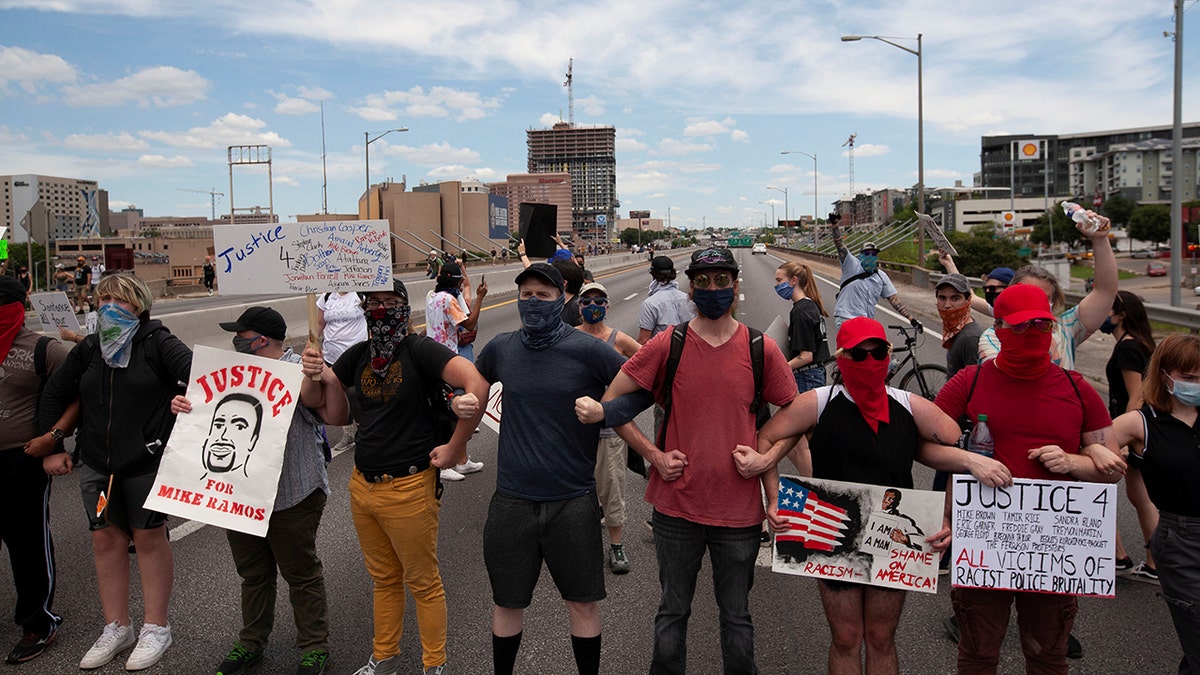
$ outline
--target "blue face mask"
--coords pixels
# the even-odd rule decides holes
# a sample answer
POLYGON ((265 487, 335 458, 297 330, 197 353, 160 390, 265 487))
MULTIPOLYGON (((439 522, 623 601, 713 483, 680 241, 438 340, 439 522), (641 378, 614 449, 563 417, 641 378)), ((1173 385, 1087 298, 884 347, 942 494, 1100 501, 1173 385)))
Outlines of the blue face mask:
POLYGON ((1105 318, 1103 323, 1099 326, 1098 330, 1105 334, 1112 334, 1116 326, 1117 325, 1113 323, 1111 315, 1105 318))
POLYGON ((128 366, 131 354, 132 339, 140 324, 139 318, 131 312, 113 302, 101 306, 97 312, 98 329, 103 360, 112 368, 124 368, 128 366))
POLYGON ((1200 406, 1200 383, 1195 383, 1175 380, 1168 375, 1167 377, 1173 384, 1172 394, 1182 405, 1194 407, 1200 406))
POLYGON ((878 261, 878 255, 859 254, 858 258, 864 271, 870 273, 877 271, 878 261))
POLYGON ((725 289, 707 290, 693 289, 693 301, 698 311, 704 316, 711 320, 720 319, 731 308, 734 298, 734 290, 732 286, 725 289))
POLYGON ((597 305, 593 304, 581 307, 581 315, 583 320, 589 324, 596 324, 605 320, 607 307, 603 305, 597 305))
POLYGON ((789 282, 784 281, 775 285, 775 291, 782 299, 791 301, 793 297, 793 287, 789 282))

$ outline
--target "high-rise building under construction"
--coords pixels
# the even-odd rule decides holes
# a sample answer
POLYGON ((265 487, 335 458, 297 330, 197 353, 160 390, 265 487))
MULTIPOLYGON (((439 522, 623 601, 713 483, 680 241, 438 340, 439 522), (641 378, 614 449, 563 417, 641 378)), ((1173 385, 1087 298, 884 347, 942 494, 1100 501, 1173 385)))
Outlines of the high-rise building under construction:
POLYGON ((572 208, 572 231, 575 237, 583 241, 608 241, 613 235, 612 230, 619 205, 616 196, 615 126, 574 125, 566 122, 560 122, 549 129, 527 130, 528 160, 528 172, 533 173, 567 172, 570 176, 572 208))

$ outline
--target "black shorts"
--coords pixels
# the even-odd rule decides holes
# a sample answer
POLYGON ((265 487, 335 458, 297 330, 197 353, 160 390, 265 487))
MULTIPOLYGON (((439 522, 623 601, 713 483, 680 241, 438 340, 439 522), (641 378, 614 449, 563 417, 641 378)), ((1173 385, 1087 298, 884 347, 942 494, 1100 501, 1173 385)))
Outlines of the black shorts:
POLYGON ((132 529, 153 529, 164 525, 168 521, 165 514, 144 508, 144 504, 152 489, 157 473, 150 473, 138 476, 126 477, 112 477, 110 488, 110 476, 81 463, 79 470, 79 482, 90 531, 98 530, 113 524, 132 537, 132 529), (97 515, 97 505, 100 491, 104 491, 107 505, 101 513, 97 515))
POLYGON ((564 601, 584 603, 600 601, 606 597, 603 568, 604 560, 600 510, 595 491, 562 501, 538 502, 508 496, 498 493, 493 494, 484 531, 484 557, 493 593, 493 602, 500 607, 522 609, 529 606, 544 561, 564 601))

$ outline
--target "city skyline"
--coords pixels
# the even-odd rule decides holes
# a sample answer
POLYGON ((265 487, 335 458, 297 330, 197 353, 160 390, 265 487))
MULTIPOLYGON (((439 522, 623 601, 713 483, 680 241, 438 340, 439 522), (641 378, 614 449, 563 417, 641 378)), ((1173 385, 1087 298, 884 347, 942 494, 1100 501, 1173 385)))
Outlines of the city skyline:
MULTIPOLYGON (((855 190, 911 187, 916 181, 916 58, 877 40, 841 43, 841 34, 923 37, 926 185, 972 184, 983 135, 1069 133, 1171 124, 1171 2, 1072 1, 1040 6, 1036 16, 1005 3, 829 2, 798 8, 752 3, 737 7, 669 1, 644 5, 505 1, 367 6, 332 0, 248 5, 221 0, 192 5, 172 3, 0 0, 0 174, 36 174, 97 180, 115 211, 133 203, 151 217, 210 213, 209 189, 227 194, 217 200, 217 215, 229 211, 225 145, 259 143, 272 146, 275 211, 282 220, 322 211, 321 104, 325 114, 329 213, 354 213, 364 185, 363 134, 408 127, 370 144, 371 183, 407 176, 409 186, 444 180, 499 181, 526 170, 526 132, 569 118, 565 72, 572 57, 575 123, 616 127, 619 211, 646 210, 678 227, 742 226, 784 216, 785 195, 766 186, 785 186, 792 219, 812 213, 813 160, 793 151, 817 154, 819 215, 848 190, 848 161, 842 143, 855 132, 855 190)), ((1184 122, 1200 120, 1197 29, 1185 13, 1184 122)), ((236 207, 266 206, 266 180, 241 167, 235 173, 236 207)))

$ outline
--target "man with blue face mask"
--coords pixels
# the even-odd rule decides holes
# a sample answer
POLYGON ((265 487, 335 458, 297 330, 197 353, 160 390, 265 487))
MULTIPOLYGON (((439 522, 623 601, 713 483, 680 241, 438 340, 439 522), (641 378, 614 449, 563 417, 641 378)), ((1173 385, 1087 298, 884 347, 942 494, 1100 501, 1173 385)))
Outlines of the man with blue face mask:
POLYGON ((874 318, 875 306, 880 299, 886 299, 897 313, 908 319, 913 327, 920 331, 921 324, 898 299, 897 290, 886 273, 878 269, 879 247, 873 242, 866 242, 857 256, 851 255, 844 242, 834 214, 830 214, 830 227, 841 265, 841 279, 834 310, 835 323, 838 328, 846 320, 860 316, 874 318))
MULTIPOLYGON (((615 349, 563 322, 564 284, 562 275, 552 264, 533 263, 516 277, 521 329, 495 336, 479 353, 476 365, 486 381, 503 383, 504 417, 499 439, 496 486, 484 531, 484 555, 493 595, 492 639, 495 674, 511 675, 522 638, 524 609, 529 605, 544 560, 568 609, 572 648, 579 673, 600 673, 601 633, 599 603, 605 596, 600 514, 594 474, 600 425, 579 423, 573 407, 577 396, 599 397, 625 361, 615 349)), ((595 319, 600 305, 589 302, 588 313, 595 319)))

